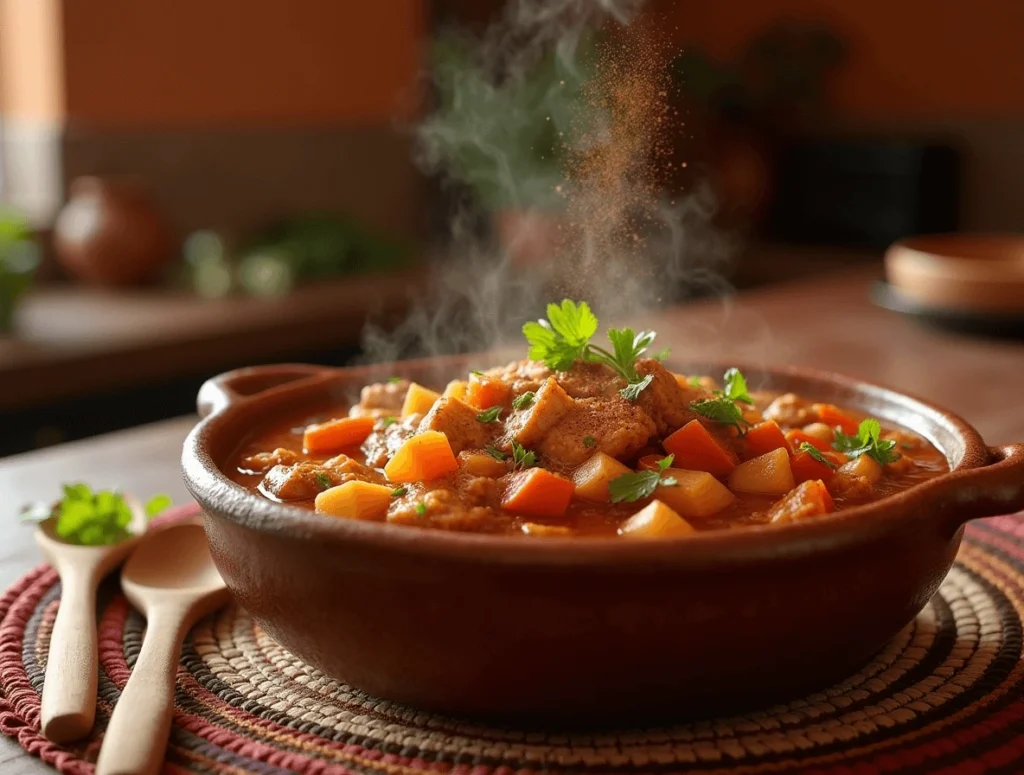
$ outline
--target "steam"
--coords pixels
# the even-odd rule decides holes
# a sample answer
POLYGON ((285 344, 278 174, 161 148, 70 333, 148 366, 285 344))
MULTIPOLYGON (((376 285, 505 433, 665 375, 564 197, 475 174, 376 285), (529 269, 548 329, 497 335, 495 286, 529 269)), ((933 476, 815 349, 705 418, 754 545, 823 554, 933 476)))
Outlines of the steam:
POLYGON ((711 226, 716 204, 706 184, 671 202, 659 196, 656 178, 660 141, 680 131, 677 118, 664 105, 668 89, 665 49, 642 44, 635 20, 644 0, 511 0, 502 18, 477 39, 453 32, 446 37, 432 75, 447 107, 428 117, 417 129, 419 167, 453 191, 472 189, 488 211, 519 213, 525 226, 502 241, 481 234, 478 211, 465 201, 451 214, 449 254, 430 269, 434 285, 419 294, 407 319, 394 330, 367 325, 362 342, 367 361, 384 364, 403 358, 492 350, 521 340, 522 322, 542 315, 546 303, 566 296, 587 300, 603 319, 625 321, 663 303, 694 294, 725 296, 731 289, 726 279, 736 247, 734 238, 711 226), (557 212, 558 247, 533 264, 519 259, 518 246, 529 245, 535 234, 530 224, 548 224, 557 212), (539 83, 535 76, 539 68, 549 77, 539 83))

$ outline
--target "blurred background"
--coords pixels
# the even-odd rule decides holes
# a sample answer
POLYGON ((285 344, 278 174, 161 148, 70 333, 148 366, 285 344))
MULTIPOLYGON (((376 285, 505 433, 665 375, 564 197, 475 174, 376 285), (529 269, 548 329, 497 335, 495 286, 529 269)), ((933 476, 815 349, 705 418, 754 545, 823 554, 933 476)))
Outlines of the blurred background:
MULTIPOLYGON (((213 374, 239 366, 279 360, 344 364, 360 357, 360 334, 367 319, 385 327, 404 316, 434 265, 460 253, 450 225, 455 208, 496 254, 527 262, 549 250, 549 227, 561 217, 545 186, 495 190, 495 158, 445 149, 459 164, 456 183, 433 175, 416 148, 424 127, 441 129, 482 116, 515 115, 525 130, 494 121, 479 140, 515 163, 511 176, 538 182, 559 177, 556 154, 537 154, 548 104, 538 98, 560 74, 542 61, 507 89, 484 89, 474 79, 472 56, 445 41, 449 30, 483 31, 505 11, 502 0, 392 0, 370 3, 329 0, 176 0, 171 4, 135 0, 0 0, 0 456, 190 412, 199 383, 213 374)), ((887 245, 906 235, 962 231, 1009 232, 1024 230, 1024 4, 1018 0, 858 0, 651 0, 642 10, 671 41, 672 99, 684 121, 668 140, 679 163, 662 182, 666 196, 682 196, 706 186, 714 198, 714 227, 736 238, 723 270, 731 287, 743 290, 855 264, 880 264, 887 245)), ((680 283, 665 300, 682 300, 701 293, 680 283)))

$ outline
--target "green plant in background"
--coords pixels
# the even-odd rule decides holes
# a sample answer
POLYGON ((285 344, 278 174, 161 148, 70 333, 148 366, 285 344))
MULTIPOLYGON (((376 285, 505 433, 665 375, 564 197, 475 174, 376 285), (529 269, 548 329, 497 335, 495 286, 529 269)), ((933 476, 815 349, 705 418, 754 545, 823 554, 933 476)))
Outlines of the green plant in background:
MULTIPOLYGON (((86 483, 63 484, 63 497, 54 505, 33 504, 22 510, 22 518, 34 522, 53 516, 53 532, 56 537, 68 543, 86 546, 110 545, 126 539, 142 528, 128 500, 119 492, 112 490, 92 490, 86 483), (133 520, 137 523, 133 532, 133 520)), ((157 516, 172 505, 171 497, 159 493, 139 507, 147 521, 157 516)))
POLYGON ((13 316, 18 299, 30 286, 40 262, 40 252, 31 227, 27 221, 12 211, 0 209, 0 333, 12 331, 13 325, 13 316))
POLYGON ((522 72, 497 72, 474 58, 474 42, 452 33, 440 37, 433 46, 432 59, 438 106, 420 128, 420 140, 428 164, 475 190, 482 204, 492 210, 558 207, 561 201, 556 188, 563 180, 562 165, 566 150, 561 133, 567 138, 584 115, 581 88, 591 72, 596 39, 588 35, 570 52, 557 49, 547 53, 522 72))
POLYGON ((192 285, 199 294, 209 298, 220 298, 236 290, 252 296, 275 296, 287 293, 298 284, 311 280, 389 271, 407 266, 413 254, 412 245, 402 240, 381 234, 350 217, 313 213, 281 220, 242 244, 237 251, 230 250, 221 236, 211 231, 201 231, 190 235, 185 244, 185 257, 191 272, 192 285))

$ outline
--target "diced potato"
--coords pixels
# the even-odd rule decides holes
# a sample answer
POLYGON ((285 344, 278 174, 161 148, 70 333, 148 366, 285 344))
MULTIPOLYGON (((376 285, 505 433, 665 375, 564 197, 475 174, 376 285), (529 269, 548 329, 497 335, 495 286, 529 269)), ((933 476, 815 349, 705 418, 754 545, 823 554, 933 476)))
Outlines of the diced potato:
POLYGON ((619 534, 628 537, 667 537, 684 535, 695 532, 693 527, 678 514, 659 500, 654 500, 623 523, 618 530, 619 534))
POLYGON ((873 458, 866 454, 862 454, 854 459, 844 464, 837 470, 837 474, 853 477, 861 477, 873 484, 881 478, 883 471, 882 466, 873 458))
POLYGON ((404 418, 414 414, 426 414, 440 397, 438 393, 422 386, 416 383, 411 383, 405 398, 401 412, 401 416, 404 418))
POLYGON ((656 496, 679 515, 685 518, 707 518, 727 508, 736 500, 735 495, 711 474, 706 472, 669 468, 663 472, 663 478, 673 478, 678 482, 674 485, 662 485, 657 488, 656 496))
POLYGON ((631 473, 631 469, 605 453, 599 452, 576 469, 572 476, 575 487, 575 496, 595 503, 605 503, 609 501, 610 497, 608 486, 612 480, 624 474, 631 473))
POLYGON ((454 380, 449 382, 442 394, 443 397, 452 398, 465 401, 468 387, 468 382, 461 380, 454 380))
POLYGON ((796 485, 791 468, 789 454, 785 449, 777 449, 742 463, 731 472, 728 482, 730 490, 757 494, 780 495, 787 493, 796 485))
POLYGON ((333 516, 364 520, 376 520, 384 518, 392 498, 393 488, 367 482, 353 480, 317 493, 315 500, 315 507, 317 511, 333 516))
POLYGON ((475 452, 465 451, 459 454, 459 464, 462 469, 473 476, 492 478, 498 478, 508 472, 508 462, 499 460, 486 452, 475 452))
POLYGON ((834 438, 834 434, 833 429, 826 424, 821 422, 814 422, 803 428, 803 432, 808 435, 831 444, 834 438))

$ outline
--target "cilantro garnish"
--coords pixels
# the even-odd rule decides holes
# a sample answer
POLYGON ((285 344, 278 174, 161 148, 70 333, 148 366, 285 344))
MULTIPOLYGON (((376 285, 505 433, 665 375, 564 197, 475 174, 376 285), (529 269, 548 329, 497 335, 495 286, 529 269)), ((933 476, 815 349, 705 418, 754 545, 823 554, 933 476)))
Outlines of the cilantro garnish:
POLYGON ((487 445, 484 450, 491 456, 497 460, 501 461, 505 461, 507 457, 505 453, 500 450, 492 445, 487 445))
POLYGON ((702 385, 700 377, 696 376, 691 376, 688 380, 688 384, 692 387, 700 388, 702 385))
POLYGON ((591 435, 584 436, 583 442, 584 446, 589 448, 596 446, 596 441, 595 437, 591 435))
POLYGON ((798 451, 805 452, 813 459, 824 464, 834 471, 837 467, 837 465, 826 457, 820 450, 808 442, 803 441, 798 448, 798 451))
POLYGON ((646 470, 624 474, 614 479, 609 482, 609 491, 612 503, 627 502, 632 502, 652 496, 659 485, 664 486, 675 486, 679 482, 673 477, 664 477, 663 472, 673 463, 674 455, 670 455, 657 461, 657 470, 646 470))
POLYGON ((636 360, 643 355, 654 341, 655 333, 650 331, 635 332, 630 328, 610 329, 607 334, 612 347, 611 352, 589 342, 598 329, 598 320, 585 302, 576 303, 565 298, 560 305, 552 303, 547 306, 548 318, 525 323, 523 333, 530 345, 529 358, 542 361, 554 371, 566 371, 578 360, 603 363, 611 368, 628 382, 627 387, 620 392, 625 399, 634 400, 652 381, 651 375, 641 378, 635 367, 636 360))
POLYGON ((470 374, 475 375, 473 376, 483 377, 484 373, 482 371, 478 370, 471 370, 470 374))
MULTIPOLYGON (((131 507, 120 492, 102 490, 93 492, 86 484, 63 485, 64 496, 49 514, 55 516, 54 531, 59 538, 71 544, 97 546, 117 543, 131 536, 129 528, 133 518, 131 507)), ((169 496, 161 494, 153 497, 143 506, 146 518, 151 519, 169 507, 172 502, 169 496)))
POLYGON ((513 459, 513 470, 524 470, 534 466, 536 458, 535 453, 526 449, 516 441, 512 441, 513 459))
POLYGON ((421 502, 415 505, 415 510, 418 515, 422 516, 426 514, 427 508, 425 504, 421 502))
POLYGON ((894 451, 896 444, 895 440, 884 440, 880 438, 881 428, 880 424, 877 420, 869 418, 861 422, 856 436, 847 435, 837 428, 835 432, 835 439, 832 447, 854 459, 865 453, 881 464, 893 462, 900 459, 900 454, 894 451))
POLYGON ((398 418, 394 416, 387 416, 382 419, 382 427, 385 428, 389 427, 389 426, 398 422, 398 418))
POLYGON ((662 362, 669 356, 671 351, 670 348, 666 347, 651 356, 655 360, 662 362))
POLYGON ((533 403, 535 399, 535 393, 532 391, 527 391, 514 399, 512 406, 519 411, 530 407, 533 403))
POLYGON ((396 376, 392 376, 387 379, 387 383, 390 384, 397 384, 403 381, 402 378, 396 376))
POLYGON ((698 400, 690 403, 690 409, 700 415, 718 423, 734 426, 742 436, 749 424, 737 403, 753 404, 753 400, 748 391, 746 380, 740 371, 734 367, 725 372, 723 379, 724 390, 716 390, 712 391, 714 398, 698 400))
POLYGON ((393 497, 401 497, 408 493, 408 488, 404 486, 400 486, 392 490, 391 495, 393 497))
POLYGON ((499 406, 495 406, 478 413, 476 419, 480 422, 486 424, 496 422, 499 418, 502 408, 499 406))
POLYGON ((315 472, 315 479, 322 490, 328 489, 332 486, 332 482, 329 476, 325 473, 321 471, 315 472))

